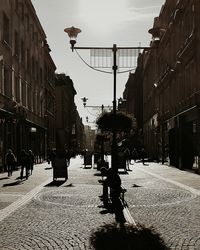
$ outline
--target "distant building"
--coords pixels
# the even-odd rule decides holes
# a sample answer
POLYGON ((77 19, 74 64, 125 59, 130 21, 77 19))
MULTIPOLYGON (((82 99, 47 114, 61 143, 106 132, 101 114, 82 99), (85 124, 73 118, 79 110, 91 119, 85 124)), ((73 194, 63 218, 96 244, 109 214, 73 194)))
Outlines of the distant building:
POLYGON ((28 149, 32 149, 38 162, 42 161, 45 157, 47 138, 47 126, 51 127, 48 139, 51 145, 55 145, 53 128, 55 124, 54 107, 55 100, 54 93, 54 74, 56 67, 50 55, 45 33, 38 19, 33 6, 30 0, 17 0, 15 1, 1 0, 0 9, 0 166, 3 165, 5 152, 8 148, 12 148, 14 152, 17 156, 22 148, 28 149))
POLYGON ((85 149, 87 149, 87 150, 92 152, 94 151, 94 147, 95 137, 96 130, 93 129, 92 130, 90 126, 86 125, 84 127, 86 139, 85 149))
POLYGON ((55 90, 56 96, 56 147, 62 149, 68 149, 77 152, 83 150, 84 131, 84 127, 82 123, 82 120, 79 115, 74 100, 76 93, 73 83, 69 76, 67 76, 64 74, 56 74, 56 86, 55 90))
POLYGON ((81 153, 85 148, 86 141, 86 137, 84 129, 84 125, 83 124, 82 119, 79 115, 78 111, 77 110, 76 119, 76 144, 75 144, 77 152, 81 153))

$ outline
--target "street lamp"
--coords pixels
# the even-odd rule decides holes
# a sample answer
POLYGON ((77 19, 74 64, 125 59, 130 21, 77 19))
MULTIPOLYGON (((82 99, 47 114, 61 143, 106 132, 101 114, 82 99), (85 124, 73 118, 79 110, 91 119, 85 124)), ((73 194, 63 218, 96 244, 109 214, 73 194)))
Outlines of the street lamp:
MULTIPOLYGON (((117 130, 116 127, 116 113, 117 109, 116 100, 116 79, 118 67, 117 62, 117 53, 120 49, 120 51, 125 50, 132 50, 149 49, 149 47, 119 47, 118 48, 116 44, 113 44, 113 47, 102 47, 104 48, 96 47, 75 47, 77 35, 81 32, 81 30, 72 26, 71 28, 67 28, 63 30, 69 35, 72 52, 74 49, 79 50, 88 50, 86 49, 93 50, 98 50, 111 51, 113 55, 112 69, 113 73, 113 119, 112 138, 112 157, 111 166, 114 171, 118 171, 118 149, 116 135, 117 130)), ((85 102, 87 98, 83 98, 85 102)), ((86 101, 85 103, 84 107, 85 105, 86 107, 86 101)), ((121 54, 125 54, 127 53, 123 53, 121 54)))
POLYGON ((95 105, 86 105, 87 103, 88 98, 84 97, 81 99, 83 101, 84 109, 85 107, 94 108, 101 108, 102 114, 104 110, 104 108, 110 108, 110 106, 106 106, 102 104, 101 106, 95 105))
POLYGON ((76 43, 77 35, 82 31, 78 28, 75 28, 73 25, 71 28, 67 28, 63 30, 67 33, 68 33, 68 34, 70 38, 70 42, 72 51, 74 50, 74 46, 76 43))

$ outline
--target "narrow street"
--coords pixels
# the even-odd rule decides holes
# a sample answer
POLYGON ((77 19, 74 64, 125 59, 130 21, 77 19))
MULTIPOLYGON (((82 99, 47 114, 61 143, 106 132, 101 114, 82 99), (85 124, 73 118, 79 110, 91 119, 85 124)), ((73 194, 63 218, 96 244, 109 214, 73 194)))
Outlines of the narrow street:
MULTIPOLYGON (((66 182, 53 183, 52 170, 47 163, 36 165, 33 174, 28 180, 21 182, 17 179, 19 175, 19 171, 14 172, 13 176, 8 179, 6 173, 0 175, 1 182, 0 193, 0 249, 13 249, 17 250, 26 249, 92 249, 89 245, 89 238, 92 232, 96 230, 99 226, 114 222, 114 215, 109 213, 105 214, 101 214, 101 202, 98 196, 102 194, 102 186, 97 182, 100 178, 99 173, 95 168, 91 168, 84 169, 82 164, 83 160, 79 157, 72 159, 69 169, 69 180, 66 182)), ((193 173, 154 163, 148 163, 144 166, 140 163, 136 163, 130 166, 131 170, 126 174, 120 171, 120 176, 124 185, 127 190, 125 197, 129 206, 129 210, 136 224, 142 224, 146 227, 153 227, 161 236, 169 249, 184 250, 200 250, 200 218, 199 214, 200 196, 200 176, 193 173)))

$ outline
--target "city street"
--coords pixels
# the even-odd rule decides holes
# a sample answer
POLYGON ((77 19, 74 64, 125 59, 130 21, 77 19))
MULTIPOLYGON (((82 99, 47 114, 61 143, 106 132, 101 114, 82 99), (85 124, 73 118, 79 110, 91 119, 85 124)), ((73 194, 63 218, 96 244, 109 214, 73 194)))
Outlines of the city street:
MULTIPOLYGON (((98 171, 94 168, 83 168, 83 159, 77 157, 76 159, 72 159, 69 168, 69 178, 67 182, 53 182, 53 171, 47 163, 36 165, 34 169, 33 174, 28 180, 22 182, 18 180, 19 175, 19 171, 14 172, 12 178, 7 178, 7 173, 0 174, 0 249, 5 250, 10 249, 15 250, 30 249, 28 250, 41 249, 67 249, 72 250, 77 249, 91 249, 89 241, 92 232, 103 225, 114 222, 114 215, 109 213, 103 214, 99 197, 102 193, 102 187, 97 180, 101 179, 98 171)), ((153 227, 160 235, 169 249, 178 250, 200 250, 200 216, 199 212, 200 202, 200 176, 194 173, 155 163, 147 163, 143 165, 139 162, 129 166, 131 170, 126 174, 120 171, 120 176, 124 186, 127 190, 125 197, 128 204, 130 213, 136 224, 141 224, 147 227, 153 227)))

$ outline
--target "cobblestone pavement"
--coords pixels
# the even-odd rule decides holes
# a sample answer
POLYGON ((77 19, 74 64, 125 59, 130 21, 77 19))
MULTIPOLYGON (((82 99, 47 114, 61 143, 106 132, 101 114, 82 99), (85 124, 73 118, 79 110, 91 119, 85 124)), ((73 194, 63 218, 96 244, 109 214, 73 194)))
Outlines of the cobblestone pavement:
MULTIPOLYGON (((21 183, 13 184, 20 173, 16 172, 11 179, 7 179, 5 174, 0 175, 1 184, 0 189, 0 249, 9 250, 59 249, 80 250, 85 249, 90 250, 89 239, 91 232, 96 230, 99 226, 114 222, 114 216, 111 214, 101 214, 100 201, 98 196, 102 194, 102 186, 97 182, 100 178, 96 169, 86 169, 82 168, 82 161, 80 158, 72 159, 69 169, 69 180, 59 185, 52 184, 52 169, 48 169, 48 164, 37 165, 32 176, 28 180, 21 183)), ((143 166, 140 162, 130 166, 132 171, 127 174, 122 173, 120 174, 123 184, 127 190, 125 197, 128 204, 130 213, 137 224, 142 224, 148 227, 153 226, 160 234, 169 248, 175 250, 200 250, 200 216, 199 212, 200 202, 200 176, 195 174, 180 170, 170 167, 153 163, 143 166)))

